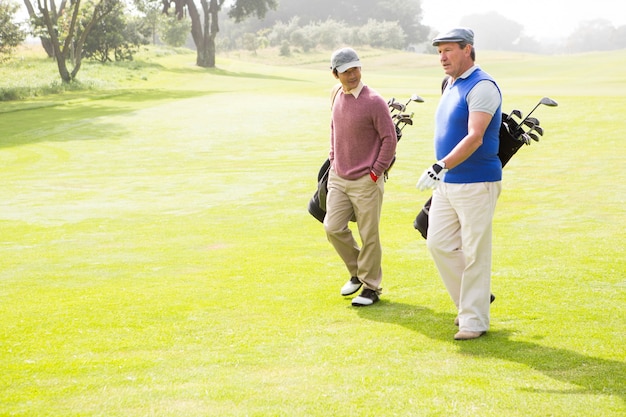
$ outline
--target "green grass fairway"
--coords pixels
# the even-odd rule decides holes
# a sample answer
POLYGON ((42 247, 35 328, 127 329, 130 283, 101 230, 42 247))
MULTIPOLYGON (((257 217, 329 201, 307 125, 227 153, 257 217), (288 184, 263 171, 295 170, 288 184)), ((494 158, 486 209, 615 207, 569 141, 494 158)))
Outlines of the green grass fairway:
MULTIPOLYGON (((420 174, 433 161, 432 130, 442 72, 436 56, 368 50, 363 52, 363 80, 388 98, 406 99, 415 92, 427 102, 411 105, 416 125, 406 127, 386 189, 382 223, 384 291, 380 304, 358 310, 338 293, 348 275, 317 221, 306 212, 319 168, 327 156, 331 78, 327 52, 285 59, 241 54, 218 57, 218 69, 195 68, 195 53, 143 52, 133 64, 104 67, 86 62, 79 75, 86 89, 0 104, 0 284, 0 416, 186 416, 470 416, 626 416, 626 170, 626 104, 625 51, 567 56, 533 56, 478 51, 478 63, 498 79, 504 92, 504 112, 516 107, 526 113, 545 95, 557 100, 559 108, 539 107, 535 112, 546 132, 541 141, 521 149, 505 169, 504 187, 495 218, 492 329, 484 338, 466 342, 453 341, 455 310, 412 221, 430 194, 414 189, 420 174)), ((4 67, 0 87, 50 81, 30 74, 55 67, 41 59, 31 66, 4 67)))

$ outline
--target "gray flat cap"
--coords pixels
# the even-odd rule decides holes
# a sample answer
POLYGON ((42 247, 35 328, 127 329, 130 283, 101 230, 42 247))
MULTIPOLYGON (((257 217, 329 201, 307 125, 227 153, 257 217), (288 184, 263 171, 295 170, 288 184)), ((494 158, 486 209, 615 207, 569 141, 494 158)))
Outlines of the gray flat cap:
POLYGON ((473 45, 474 43, 474 33, 471 29, 467 28, 455 28, 451 30, 438 35, 437 37, 433 39, 432 44, 433 46, 437 46, 441 43, 453 43, 464 42, 473 45))
POLYGON ((334 52, 331 57, 331 70, 337 69, 338 73, 342 73, 353 67, 361 67, 361 64, 357 54, 353 49, 349 48, 343 48, 334 52))

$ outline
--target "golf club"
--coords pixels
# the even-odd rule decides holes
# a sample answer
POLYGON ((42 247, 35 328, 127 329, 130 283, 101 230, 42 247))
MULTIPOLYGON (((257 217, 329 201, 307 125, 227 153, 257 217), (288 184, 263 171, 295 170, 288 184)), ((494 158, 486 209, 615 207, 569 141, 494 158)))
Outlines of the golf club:
POLYGON ((400 117, 396 123, 396 127, 398 127, 402 132, 402 130, 407 124, 409 125, 413 125, 413 121, 411 117, 402 117, 401 119, 400 117), (398 126, 402 123, 403 123, 402 127, 400 127, 398 126))
POLYGON ((393 110, 398 111, 402 111, 404 110, 404 106, 400 103, 398 102, 394 102, 392 103, 388 106, 392 108, 392 112, 393 110))
POLYGON ((537 142, 539 141, 539 137, 533 133, 529 132, 525 133, 531 138, 537 142))
POLYGON ((522 117, 522 114, 520 110, 515 109, 511 111, 511 112, 508 116, 505 121, 508 122, 513 120, 513 116, 515 116, 519 119, 523 118, 522 117))
POLYGON ((419 102, 420 103, 424 102, 424 99, 417 95, 418 94, 413 94, 409 99, 405 105, 405 107, 409 105, 411 101, 415 102, 419 102))
POLYGON ((395 124, 396 128, 396 132, 398 140, 400 140, 402 133, 403 128, 407 125, 413 125, 412 117, 414 116, 414 112, 410 113, 412 114, 403 113, 408 105, 412 102, 416 102, 420 103, 425 101, 423 98, 416 94, 412 94, 405 104, 399 103, 395 98, 391 98, 388 102, 388 104, 391 110, 392 119, 397 122, 395 124))
POLYGON ((520 133, 522 133, 524 132, 523 127, 525 126, 529 128, 528 131, 529 131, 535 128, 536 126, 537 125, 529 120, 526 120, 523 124, 519 126, 520 133))
POLYGON ((537 125, 533 126, 528 132, 529 133, 532 131, 537 131, 535 132, 541 136, 543 136, 544 132, 543 128, 537 125))
POLYGON ((540 120, 534 117, 527 117, 525 123, 532 123, 534 125, 540 125, 540 120))
POLYGON ((529 117, 539 106, 540 105, 545 105, 549 107, 554 107, 558 106, 558 103, 548 97, 543 97, 537 104, 528 114, 524 120, 520 123, 520 125, 524 123, 529 117))

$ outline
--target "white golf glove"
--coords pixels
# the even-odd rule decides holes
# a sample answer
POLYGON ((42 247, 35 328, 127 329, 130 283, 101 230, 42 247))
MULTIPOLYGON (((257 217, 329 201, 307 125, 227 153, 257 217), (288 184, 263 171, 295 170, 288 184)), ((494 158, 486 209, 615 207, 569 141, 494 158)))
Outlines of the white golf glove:
POLYGON ((449 170, 445 168, 445 163, 442 161, 438 161, 426 170, 422 175, 416 185, 417 188, 421 191, 432 188, 436 188, 439 182, 443 178, 445 173, 449 170))

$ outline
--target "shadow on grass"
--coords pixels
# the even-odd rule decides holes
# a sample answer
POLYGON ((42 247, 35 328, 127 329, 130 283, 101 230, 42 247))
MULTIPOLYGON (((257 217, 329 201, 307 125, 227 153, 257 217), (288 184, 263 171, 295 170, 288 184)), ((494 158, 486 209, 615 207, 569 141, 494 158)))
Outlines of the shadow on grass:
MULTIPOLYGON (((429 308, 386 301, 382 301, 376 307, 358 310, 358 314, 364 319, 400 325, 408 329, 422 334, 432 339, 458 345, 459 353, 480 357, 489 357, 523 364, 552 378, 582 387, 574 392, 617 396, 626 402, 626 364, 622 362, 591 357, 572 351, 544 346, 528 342, 511 340, 509 330, 491 331, 481 338, 473 341, 454 341, 453 336, 457 329, 453 324, 454 315, 449 313, 437 313, 429 308)), ((574 391, 551 391, 562 394, 568 394, 574 391)))

